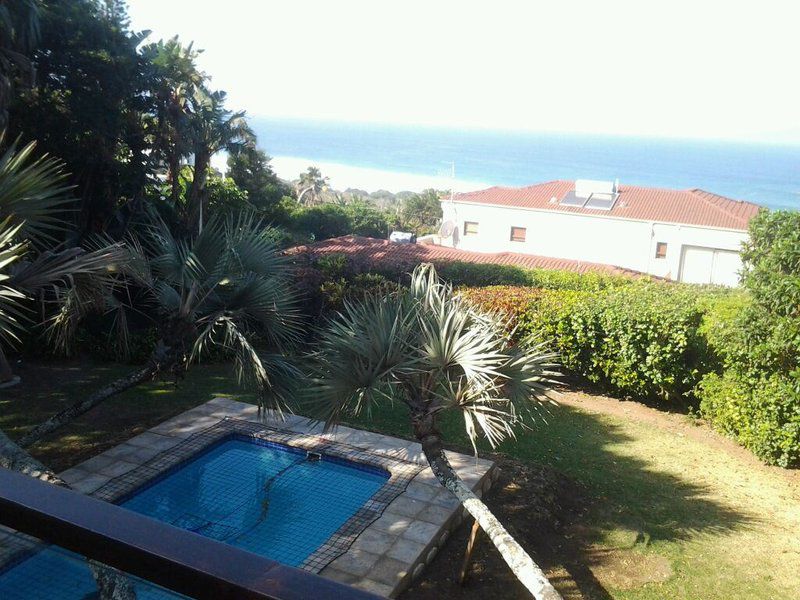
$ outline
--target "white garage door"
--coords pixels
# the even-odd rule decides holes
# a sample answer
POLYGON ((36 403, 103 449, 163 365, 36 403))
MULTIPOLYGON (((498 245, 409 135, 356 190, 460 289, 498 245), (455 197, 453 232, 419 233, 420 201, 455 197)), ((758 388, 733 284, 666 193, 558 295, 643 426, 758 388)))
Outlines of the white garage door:
POLYGON ((711 283, 720 285, 735 286, 740 282, 738 273, 741 268, 741 259, 737 252, 710 248, 691 246, 684 246, 682 255, 680 275, 680 282, 707 284, 711 283))

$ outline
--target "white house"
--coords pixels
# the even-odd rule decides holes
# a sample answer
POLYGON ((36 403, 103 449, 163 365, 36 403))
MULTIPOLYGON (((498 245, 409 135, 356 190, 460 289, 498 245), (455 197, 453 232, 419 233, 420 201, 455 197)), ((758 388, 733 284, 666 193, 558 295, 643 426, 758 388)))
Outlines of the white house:
POLYGON ((610 182, 578 180, 548 182, 521 188, 494 187, 483 190, 459 194, 442 200, 443 222, 440 232, 440 244, 466 250, 485 252, 512 252, 606 264, 691 283, 710 283, 734 286, 738 284, 741 266, 740 249, 746 239, 749 220, 759 211, 759 205, 733 200, 697 189, 674 190, 621 185, 610 182))

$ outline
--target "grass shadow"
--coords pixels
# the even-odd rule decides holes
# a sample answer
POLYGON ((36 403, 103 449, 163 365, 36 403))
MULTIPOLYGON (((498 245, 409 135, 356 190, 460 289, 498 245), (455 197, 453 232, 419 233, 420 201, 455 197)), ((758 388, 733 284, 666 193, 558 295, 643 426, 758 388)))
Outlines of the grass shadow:
MULTIPOLYGON (((528 431, 520 432, 518 439, 504 442, 496 451, 526 464, 544 465, 579 483, 573 498, 560 498, 573 521, 554 536, 543 535, 543 531, 525 531, 523 515, 518 519, 511 510, 505 516, 518 533, 523 546, 536 552, 555 573, 554 580, 567 598, 574 589, 573 597, 605 599, 612 597, 595 574, 601 570, 613 574, 612 580, 621 586, 635 586, 671 576, 669 561, 653 562, 653 553, 674 551, 676 544, 704 536, 721 535, 751 527, 755 517, 735 508, 690 474, 664 468, 663 461, 653 461, 654 452, 700 452, 700 446, 681 449, 674 438, 667 438, 671 447, 647 438, 647 432, 636 438, 625 425, 616 419, 586 412, 560 404, 552 409, 528 431), (621 561, 619 551, 629 551, 621 561), (516 520, 523 526, 514 526, 516 520)), ((349 421, 354 425, 394 435, 409 437, 408 417, 400 407, 388 407, 349 421)), ((470 451, 459 415, 447 415, 441 424, 446 439, 460 451, 470 451)), ((531 509, 523 503, 519 503, 519 512, 531 509)), ((480 444, 481 453, 491 450, 486 444, 480 444)))

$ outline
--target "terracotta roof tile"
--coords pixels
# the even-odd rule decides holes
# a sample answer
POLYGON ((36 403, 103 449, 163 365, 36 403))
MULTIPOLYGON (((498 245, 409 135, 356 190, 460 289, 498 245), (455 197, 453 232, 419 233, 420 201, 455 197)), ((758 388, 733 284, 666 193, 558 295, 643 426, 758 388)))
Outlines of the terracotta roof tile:
POLYGON ((750 202, 734 200, 698 189, 676 190, 619 185, 619 196, 613 208, 609 211, 577 207, 563 206, 558 203, 575 186, 573 181, 557 180, 521 188, 495 187, 455 195, 455 201, 461 202, 564 212, 601 216, 609 216, 637 220, 664 222, 742 230, 747 230, 749 221, 759 210, 759 205, 750 202))
POLYGON ((533 269, 564 270, 582 273, 587 272, 628 275, 641 275, 641 273, 616 266, 580 261, 506 252, 502 253, 483 253, 426 244, 401 244, 379 239, 355 236, 344 236, 290 249, 285 252, 291 255, 306 254, 314 259, 326 254, 339 253, 358 258, 370 263, 377 264, 414 265, 425 262, 438 263, 462 262, 510 265, 533 269))

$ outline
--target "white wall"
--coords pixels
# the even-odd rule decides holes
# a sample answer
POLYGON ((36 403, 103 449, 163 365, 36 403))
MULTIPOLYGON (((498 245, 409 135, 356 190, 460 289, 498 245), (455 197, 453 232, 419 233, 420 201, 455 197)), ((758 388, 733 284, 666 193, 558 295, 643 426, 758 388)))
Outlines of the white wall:
MULTIPOLYGON (((737 251, 747 236, 747 232, 662 223, 657 223, 613 218, 599 211, 597 216, 515 208, 509 208, 443 201, 442 205, 445 221, 452 220, 457 223, 457 234, 454 245, 461 249, 485 252, 515 252, 614 265, 677 280, 680 276, 683 248, 688 246, 737 251), (513 242, 509 239, 511 226, 526 228, 526 242, 513 242), (473 221, 479 223, 477 235, 464 236, 464 221, 473 221), (667 256, 663 259, 655 258, 657 242, 667 242, 667 256)), ((714 275, 722 283, 731 284, 738 280, 734 272, 714 275)), ((737 271, 741 262, 727 260, 725 265, 726 270, 737 271)))

